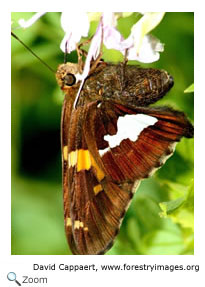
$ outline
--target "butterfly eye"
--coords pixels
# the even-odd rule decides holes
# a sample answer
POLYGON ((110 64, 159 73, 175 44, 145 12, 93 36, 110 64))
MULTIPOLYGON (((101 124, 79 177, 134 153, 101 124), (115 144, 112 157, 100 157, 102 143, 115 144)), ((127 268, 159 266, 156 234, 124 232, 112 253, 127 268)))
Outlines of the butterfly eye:
POLYGON ((71 86, 75 84, 76 83, 76 79, 74 75, 70 73, 66 75, 64 79, 64 84, 68 86, 71 86))

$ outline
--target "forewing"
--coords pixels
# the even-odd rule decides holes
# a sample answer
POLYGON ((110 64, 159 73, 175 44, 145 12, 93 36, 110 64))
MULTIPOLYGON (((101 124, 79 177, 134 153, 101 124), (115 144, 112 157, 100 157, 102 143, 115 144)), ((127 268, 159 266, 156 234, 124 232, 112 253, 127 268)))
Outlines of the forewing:
POLYGON ((75 247, 74 240, 72 232, 72 230, 69 223, 70 217, 70 189, 68 183, 69 183, 68 178, 68 138, 70 125, 70 121, 73 103, 69 100, 67 96, 66 96, 64 100, 62 111, 61 120, 61 138, 62 160, 62 178, 63 190, 64 212, 64 222, 66 235, 69 246, 73 246, 73 251, 75 254, 75 247))
MULTIPOLYGON (((100 163, 96 161, 94 153, 85 136, 86 122, 86 116, 89 109, 89 105, 83 107, 79 107, 71 113, 69 124, 67 148, 68 152, 67 157, 67 162, 68 166, 66 179, 68 188, 64 185, 65 199, 65 219, 66 231, 70 248, 74 254, 102 254, 111 247, 113 240, 117 233, 126 208, 133 194, 129 192, 131 188, 130 184, 127 184, 122 188, 108 179, 100 163)), ((92 141, 96 142, 95 137, 92 141)))

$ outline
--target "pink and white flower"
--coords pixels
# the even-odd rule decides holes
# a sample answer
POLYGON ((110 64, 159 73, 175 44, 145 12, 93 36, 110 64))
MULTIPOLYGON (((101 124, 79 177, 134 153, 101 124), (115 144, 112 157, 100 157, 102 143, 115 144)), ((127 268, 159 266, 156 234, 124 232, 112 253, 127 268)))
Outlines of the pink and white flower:
MULTIPOLYGON (((100 20, 103 30, 103 44, 109 49, 114 49, 119 51, 124 54, 126 49, 128 50, 128 60, 136 60, 140 62, 148 63, 153 62, 158 60, 160 56, 159 52, 162 52, 164 47, 162 43, 156 38, 149 34, 161 21, 163 18, 165 13, 161 12, 149 12, 144 14, 136 24, 132 26, 131 32, 128 38, 125 40, 116 27, 118 16, 119 18, 119 13, 108 12, 100 13, 90 13, 75 11, 71 11, 67 12, 62 12, 61 17, 61 26, 65 33, 64 37, 59 47, 65 52, 65 46, 68 53, 76 49, 76 45, 80 42, 82 36, 87 38, 90 26, 90 21, 95 20, 100 20)), ((92 40, 88 54, 88 59, 96 58, 100 51, 101 39, 100 33, 102 29, 98 27, 92 40), (93 41, 96 44, 92 44, 93 41)), ((27 28, 34 24, 34 23, 47 12, 38 12, 28 20, 20 19, 19 24, 22 28, 27 28)))

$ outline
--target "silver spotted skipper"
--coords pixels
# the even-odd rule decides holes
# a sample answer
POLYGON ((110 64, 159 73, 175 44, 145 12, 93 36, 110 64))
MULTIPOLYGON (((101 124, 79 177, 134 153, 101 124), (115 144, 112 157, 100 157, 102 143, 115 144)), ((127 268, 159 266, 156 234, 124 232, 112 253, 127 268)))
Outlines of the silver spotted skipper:
MULTIPOLYGON (((78 64, 70 63, 63 64, 59 66, 56 74, 57 82, 65 94, 61 120, 61 136, 62 158, 64 202, 64 220, 67 239, 72 253, 85 255, 92 254, 103 254, 111 248, 132 198, 141 180, 150 176, 165 163, 168 158, 173 154, 176 143, 183 137, 192 138, 194 130, 192 125, 183 113, 168 107, 149 107, 149 105, 155 103, 167 93, 174 84, 173 78, 164 70, 142 68, 128 65, 126 60, 118 65, 103 62, 100 58, 92 62, 89 74, 85 81, 78 99, 80 83, 76 80, 83 69, 83 63, 80 55, 78 64)), ((52 70, 47 64, 43 61, 13 33, 10 34, 20 42, 45 65, 52 70)), ((84 50, 78 50, 78 55, 83 54, 84 50)))
POLYGON ((176 144, 182 137, 193 138, 193 127, 183 112, 176 111, 168 107, 149 107, 150 104, 154 103, 164 96, 173 85, 173 78, 164 70, 141 68, 137 66, 131 66, 126 63, 115 65, 101 61, 94 63, 80 93, 79 100, 75 102, 80 83, 76 81, 76 76, 81 70, 80 64, 68 63, 60 65, 56 74, 57 82, 65 94, 62 112, 61 128, 62 162, 63 172, 64 212, 66 236, 72 253, 85 255, 92 254, 104 254, 112 245, 133 196, 141 180, 150 176, 172 155, 176 144))

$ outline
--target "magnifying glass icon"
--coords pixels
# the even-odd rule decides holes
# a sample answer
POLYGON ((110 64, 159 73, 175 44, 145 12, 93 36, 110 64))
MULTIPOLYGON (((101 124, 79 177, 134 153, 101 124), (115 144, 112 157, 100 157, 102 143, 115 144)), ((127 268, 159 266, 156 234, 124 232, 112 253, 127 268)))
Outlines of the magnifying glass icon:
POLYGON ((9 272, 7 275, 7 279, 10 281, 15 281, 20 287, 21 285, 16 279, 16 274, 13 272, 9 272))

